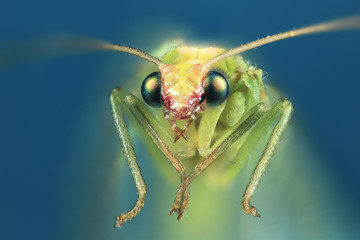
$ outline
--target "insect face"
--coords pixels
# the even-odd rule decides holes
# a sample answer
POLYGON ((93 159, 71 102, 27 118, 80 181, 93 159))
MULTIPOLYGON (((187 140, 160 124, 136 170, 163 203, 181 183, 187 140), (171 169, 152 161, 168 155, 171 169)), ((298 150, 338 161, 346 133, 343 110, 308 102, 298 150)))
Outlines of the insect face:
POLYGON ((229 85, 225 77, 218 72, 214 71, 207 72, 202 64, 196 64, 183 63, 174 65, 167 64, 160 68, 160 72, 154 72, 148 75, 143 81, 141 89, 142 97, 147 104, 153 107, 159 107, 163 106, 165 118, 169 121, 173 130, 177 133, 176 141, 182 136, 187 139, 184 133, 186 129, 195 118, 201 108, 205 103, 210 106, 216 106, 224 102, 229 92, 229 85), (190 119, 182 130, 177 127, 175 121, 186 119, 190 119))
POLYGON ((161 93, 163 101, 164 111, 169 113, 173 118, 174 121, 183 119, 187 119, 194 118, 194 114, 199 111, 199 106, 202 97, 204 93, 203 82, 203 78, 204 74, 202 68, 200 64, 193 65, 185 64, 180 64, 176 65, 166 65, 161 69, 162 77, 162 86, 161 93))

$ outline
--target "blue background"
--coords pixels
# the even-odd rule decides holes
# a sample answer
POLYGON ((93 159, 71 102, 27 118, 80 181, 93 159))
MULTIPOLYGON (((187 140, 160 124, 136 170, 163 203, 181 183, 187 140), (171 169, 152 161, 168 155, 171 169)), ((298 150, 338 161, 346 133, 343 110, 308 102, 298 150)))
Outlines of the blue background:
MULTIPOLYGON (((63 209, 64 203, 63 190, 70 182, 75 170, 70 168, 85 166, 82 159, 113 128, 102 126, 111 121, 108 95, 113 87, 121 84, 121 79, 129 79, 137 59, 119 53, 98 53, 90 55, 74 56, 22 66, 0 73, 0 239, 19 239, 25 236, 29 239, 54 239, 57 235, 56 222, 63 209), (124 70, 121 76, 114 76, 106 70, 118 66, 124 70)), ((176 3, 165 1, 131 1, 127 3, 120 1, 99 1, 77 0, 48 1, 6 0, 0 2, 0 41, 4 43, 27 37, 51 33, 70 33, 88 36, 128 45, 149 51, 170 37, 186 35, 199 41, 215 42, 231 47, 272 34, 321 21, 360 13, 360 2, 348 0, 338 1, 244 1, 223 1, 216 3, 183 0, 176 3)), ((295 108, 294 122, 303 126, 312 143, 325 160, 329 170, 340 180, 346 191, 356 202, 360 202, 359 165, 360 130, 359 97, 360 78, 359 73, 360 31, 307 36, 279 42, 248 52, 244 56, 266 72, 266 83, 279 87, 292 102, 295 108)), ((355 216, 360 212, 351 212, 351 205, 344 210, 355 216)))

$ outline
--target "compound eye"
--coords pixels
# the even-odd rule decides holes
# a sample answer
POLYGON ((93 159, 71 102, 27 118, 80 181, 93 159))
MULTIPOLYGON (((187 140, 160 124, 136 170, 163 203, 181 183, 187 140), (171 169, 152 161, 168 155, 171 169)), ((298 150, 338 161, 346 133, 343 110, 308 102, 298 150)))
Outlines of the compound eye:
POLYGON ((150 106, 158 108, 161 107, 162 100, 161 99, 161 73, 159 72, 154 72, 150 74, 144 79, 144 80, 141 87, 141 93, 144 100, 150 106))
POLYGON ((220 73, 215 71, 210 71, 212 72, 208 72, 206 77, 204 81, 205 81, 205 91, 204 96, 207 102, 207 105, 212 106, 217 106, 224 102, 229 93, 229 87, 227 79, 221 74, 220 73))

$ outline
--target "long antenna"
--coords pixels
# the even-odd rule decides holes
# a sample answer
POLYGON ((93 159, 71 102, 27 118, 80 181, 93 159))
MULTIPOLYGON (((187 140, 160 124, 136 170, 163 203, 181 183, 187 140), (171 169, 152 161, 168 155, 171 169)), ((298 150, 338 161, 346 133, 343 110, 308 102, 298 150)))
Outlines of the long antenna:
POLYGON ((304 35, 311 34, 326 32, 343 30, 358 29, 360 28, 360 14, 355 16, 349 17, 317 24, 295 30, 293 30, 278 34, 270 36, 245 44, 221 54, 211 59, 203 65, 203 69, 208 69, 215 63, 221 60, 226 58, 249 50, 269 43, 292 37, 304 35))
POLYGON ((138 49, 133 48, 121 45, 117 45, 108 43, 103 43, 99 42, 99 47, 103 47, 104 50, 109 49, 107 50, 112 50, 124 52, 137 56, 151 62, 155 64, 161 68, 161 67, 164 63, 159 59, 138 49))
POLYGON ((7 44, 0 45, 0 69, 6 69, 13 66, 45 59, 63 56, 90 52, 103 51, 118 51, 128 53, 139 57, 156 64, 160 69, 163 64, 161 60, 142 51, 137 49, 121 45, 112 44, 107 42, 91 38, 79 36, 59 34, 53 34, 19 41, 7 44))

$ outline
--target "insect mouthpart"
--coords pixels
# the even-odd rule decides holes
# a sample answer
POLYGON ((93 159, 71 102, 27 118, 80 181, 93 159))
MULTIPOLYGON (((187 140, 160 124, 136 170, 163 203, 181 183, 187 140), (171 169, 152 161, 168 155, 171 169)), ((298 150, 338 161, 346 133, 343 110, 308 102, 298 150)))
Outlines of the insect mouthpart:
POLYGON ((189 121, 184 125, 183 129, 180 129, 176 124, 176 120, 171 119, 170 117, 170 113, 168 109, 164 108, 164 116, 166 119, 170 124, 173 131, 177 134, 173 142, 174 143, 175 143, 182 137, 187 141, 188 139, 184 132, 189 127, 192 122, 196 117, 197 114, 200 109, 200 106, 198 106, 189 116, 189 121))

